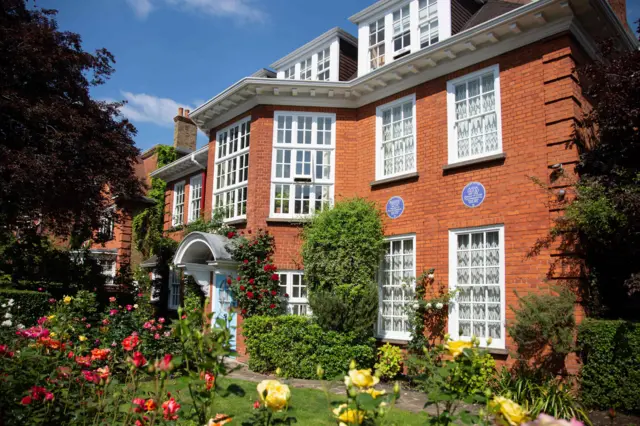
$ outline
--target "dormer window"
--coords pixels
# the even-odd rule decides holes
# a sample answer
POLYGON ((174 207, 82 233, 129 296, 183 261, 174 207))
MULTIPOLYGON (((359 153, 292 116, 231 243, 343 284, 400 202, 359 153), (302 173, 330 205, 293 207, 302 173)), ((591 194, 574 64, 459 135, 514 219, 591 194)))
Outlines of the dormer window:
POLYGON ((419 24, 420 44, 421 48, 427 47, 439 41, 437 6, 437 0, 419 0, 419 24))
POLYGON ((370 33, 369 38, 369 46, 370 44, 369 53, 371 70, 377 69, 385 64, 385 32, 384 17, 368 25, 370 33))
POLYGON ((285 70, 284 78, 287 79, 295 79, 295 65, 285 70))
POLYGON ((393 12, 393 35, 394 57, 409 51, 411 46, 410 27, 410 9, 409 5, 407 5, 393 12))
POLYGON ((330 76, 330 47, 318 52, 318 63, 317 68, 318 72, 317 76, 317 80, 322 81, 328 81, 330 76))
POLYGON ((311 80, 312 78, 312 58, 310 57, 301 62, 300 65, 300 79, 303 80, 311 80))

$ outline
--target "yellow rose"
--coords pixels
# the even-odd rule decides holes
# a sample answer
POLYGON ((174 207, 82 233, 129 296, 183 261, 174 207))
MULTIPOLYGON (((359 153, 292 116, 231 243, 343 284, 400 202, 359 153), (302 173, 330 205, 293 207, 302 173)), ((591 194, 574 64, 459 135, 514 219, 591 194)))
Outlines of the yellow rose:
POLYGON ((51 315, 46 318, 49 320, 51 320, 55 318, 55 315, 51 315))
POLYGON ((467 348, 472 348, 473 344, 470 342, 463 341, 459 340, 460 341, 454 341, 447 343, 445 347, 446 347, 451 355, 455 358, 461 354, 462 354, 464 349, 467 348))
POLYGON ((50 338, 51 336, 52 338, 56 336, 56 333, 55 332, 51 332, 50 334, 50 338))
POLYGON ((66 296, 63 298, 63 302, 66 304, 67 304, 71 303, 72 299, 72 297, 70 296, 66 296))
POLYGON ((276 380, 264 380, 258 384, 257 389, 260 399, 265 405, 265 406, 273 411, 280 411, 287 408, 291 393, 288 386, 283 384, 276 380))
POLYGON ((500 412, 508 422, 511 426, 516 426, 529 420, 528 417, 528 412, 522 407, 513 401, 504 397, 498 396, 495 396, 492 402, 491 405, 495 409, 499 409, 500 412))
POLYGON ((333 410, 334 414, 340 423, 340 426, 346 426, 346 424, 352 425, 353 424, 362 424, 365 416, 365 412, 364 411, 347 408, 347 404, 343 404, 333 410))
POLYGON ((349 371, 349 377, 352 383, 360 388, 366 388, 375 386, 379 382, 379 378, 372 375, 370 369, 364 370, 357 370, 353 369, 349 371))
POLYGON ((79 341, 83 342, 87 340, 87 337, 83 335, 81 335, 78 337, 79 341))
POLYGON ((386 393, 385 390, 378 391, 373 388, 370 388, 366 390, 363 392, 371 395, 374 399, 378 397, 379 396, 383 395, 386 393))

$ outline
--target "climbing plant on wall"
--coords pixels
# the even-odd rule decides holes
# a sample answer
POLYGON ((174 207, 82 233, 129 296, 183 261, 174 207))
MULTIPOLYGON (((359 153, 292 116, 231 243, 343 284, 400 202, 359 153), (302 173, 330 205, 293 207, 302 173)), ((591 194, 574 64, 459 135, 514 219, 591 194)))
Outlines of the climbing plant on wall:
MULTIPOLYGON (((132 226, 134 241, 137 250, 141 252, 144 258, 158 253, 161 243, 164 219, 164 206, 166 186, 166 182, 159 178, 151 178, 151 187, 146 195, 157 202, 153 205, 148 207, 134 217, 132 226)), ((158 168, 162 167, 176 160, 177 155, 174 147, 169 146, 160 145, 156 147, 157 163, 158 168)))
POLYGON ((246 235, 231 231, 226 234, 232 241, 229 246, 233 259, 239 263, 238 270, 238 275, 236 279, 228 278, 228 282, 243 317, 249 317, 255 315, 267 315, 272 316, 284 314, 284 301, 289 295, 279 294, 279 276, 271 258, 275 247, 273 236, 263 230, 259 230, 255 236, 249 236, 251 231, 246 235))

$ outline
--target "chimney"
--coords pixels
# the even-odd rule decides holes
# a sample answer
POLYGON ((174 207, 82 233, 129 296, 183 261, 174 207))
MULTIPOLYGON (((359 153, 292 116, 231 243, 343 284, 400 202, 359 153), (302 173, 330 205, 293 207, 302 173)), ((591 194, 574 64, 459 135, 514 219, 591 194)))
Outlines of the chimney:
POLYGON ((180 148, 192 151, 196 151, 197 128, 194 122, 189 117, 189 109, 185 110, 182 108, 178 108, 178 113, 174 118, 174 139, 173 146, 176 148, 180 148))
POLYGON ((619 19, 625 28, 632 32, 630 27, 628 23, 626 9, 626 0, 608 0, 609 3, 612 9, 619 19))

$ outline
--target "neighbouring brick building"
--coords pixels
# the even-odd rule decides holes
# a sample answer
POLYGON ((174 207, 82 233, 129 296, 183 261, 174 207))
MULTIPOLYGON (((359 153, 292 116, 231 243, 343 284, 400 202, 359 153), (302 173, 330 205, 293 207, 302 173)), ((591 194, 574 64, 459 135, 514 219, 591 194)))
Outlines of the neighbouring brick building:
MULTIPOLYGON (((462 0, 380 0, 349 19, 358 26, 358 39, 338 28, 329 31, 263 70, 230 86, 185 117, 176 117, 183 129, 199 129, 209 135, 209 144, 151 174, 169 182, 166 197, 166 230, 201 217, 210 218, 214 208, 223 210, 227 222, 243 230, 268 229, 276 238, 275 262, 281 272, 281 284, 291 297, 290 313, 307 314, 300 246, 300 223, 341 199, 357 196, 376 201, 383 212, 388 247, 379 275, 380 307, 377 337, 402 344, 410 336, 403 307, 412 300, 411 290, 401 286, 402 277, 415 277, 435 267, 435 281, 461 290, 449 308, 449 333, 467 339, 475 334, 496 353, 505 355, 512 345, 505 330, 516 297, 543 288, 552 263, 563 254, 549 249, 528 257, 536 241, 547 236, 553 218, 560 214, 579 154, 569 145, 574 125, 588 106, 573 67, 597 58, 597 41, 612 37, 619 49, 637 49, 637 43, 627 26, 624 1, 586 0, 488 1, 462 0), (551 186, 550 193, 535 184, 534 177, 551 186)), ((184 238, 174 259, 176 271, 170 280, 174 306, 179 305, 179 269, 194 277, 211 297, 213 310, 221 315, 232 302, 224 278, 235 269, 224 249, 225 238, 196 232, 184 238)), ((558 270, 554 278, 576 278, 581 272, 570 267, 558 270)), ((238 351, 243 356, 242 338, 238 335, 238 351)))

